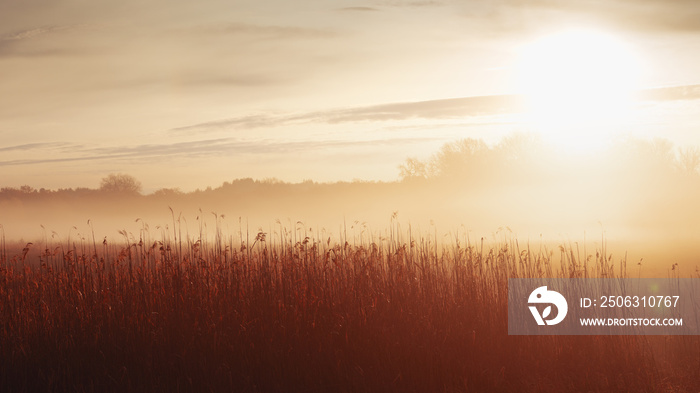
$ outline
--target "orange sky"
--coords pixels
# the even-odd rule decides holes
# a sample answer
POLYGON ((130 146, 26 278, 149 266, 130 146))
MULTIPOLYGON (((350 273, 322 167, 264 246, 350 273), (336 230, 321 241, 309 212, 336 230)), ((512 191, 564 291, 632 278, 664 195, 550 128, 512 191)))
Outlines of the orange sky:
MULTIPOLYGON (((575 27, 607 33, 636 54, 641 71, 635 87, 648 90, 620 129, 638 136, 663 136, 679 144, 698 144, 700 80, 697 76, 700 26, 700 5, 692 1, 632 0, 591 1, 376 1, 358 2, 296 1, 157 1, 143 2, 13 1, 0 2, 0 186, 97 187, 101 178, 112 172, 127 172, 142 180, 146 192, 169 186, 189 190, 243 177, 329 181, 359 179, 390 180, 397 178, 399 165, 407 156, 428 157, 445 142, 472 136, 494 142, 508 133, 537 131, 523 114, 519 77, 522 49, 541 39, 575 27)), ((585 107, 577 116, 586 117, 585 107)))

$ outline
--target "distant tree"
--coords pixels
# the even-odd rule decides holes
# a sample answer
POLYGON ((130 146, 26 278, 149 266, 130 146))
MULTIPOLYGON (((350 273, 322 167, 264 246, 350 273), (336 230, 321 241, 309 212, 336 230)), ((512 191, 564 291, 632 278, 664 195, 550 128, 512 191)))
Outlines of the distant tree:
POLYGON ((678 162, 678 166, 681 171, 686 174, 693 175, 697 175, 700 168, 700 150, 696 147, 693 146, 679 149, 678 162))
POLYGON ((458 178, 467 178, 486 175, 486 170, 490 170, 490 164, 493 157, 493 153, 489 147, 481 140, 469 138, 445 144, 431 159, 429 164, 428 171, 432 176, 436 175, 441 177, 458 178))
POLYGON ((542 142, 538 136, 533 134, 515 133, 502 138, 495 148, 496 152, 499 156, 498 159, 504 161, 507 165, 512 166, 521 167, 541 157, 544 152, 542 142))
POLYGON ((275 185, 281 184, 285 183, 281 180, 275 177, 269 177, 262 180, 261 183, 266 184, 275 185))
POLYGON ((129 194, 140 194, 142 187, 141 183, 137 179, 130 175, 126 174, 110 174, 102 179, 100 185, 100 190, 105 192, 129 194))
POLYGON ((650 143, 651 153, 652 156, 655 160, 657 165, 668 169, 672 169, 674 163, 675 157, 673 150, 674 150, 674 145, 670 140, 661 138, 656 138, 650 143))
POLYGON ((167 197, 184 195, 184 193, 178 188, 163 188, 154 192, 153 195, 159 197, 167 197))
POLYGON ((28 185, 22 185, 19 190, 21 193, 28 194, 36 192, 36 190, 32 187, 28 185))
POLYGON ((412 158, 407 158, 405 163, 399 166, 400 173, 399 176, 402 181, 408 181, 424 179, 428 177, 427 166, 425 162, 423 162, 416 158, 410 157, 412 158))
POLYGON ((619 149, 629 170, 641 177, 645 180, 649 181, 655 176, 665 177, 677 168, 677 163, 673 143, 666 139, 656 138, 652 140, 636 139, 628 139, 623 147, 619 149))

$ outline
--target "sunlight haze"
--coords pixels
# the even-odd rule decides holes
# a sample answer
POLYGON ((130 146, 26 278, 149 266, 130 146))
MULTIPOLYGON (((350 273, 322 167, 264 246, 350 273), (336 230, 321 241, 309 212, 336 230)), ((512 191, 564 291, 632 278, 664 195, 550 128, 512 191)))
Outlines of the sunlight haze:
POLYGON ((635 55, 627 44, 614 35, 594 30, 576 30, 557 33, 543 37, 525 46, 522 57, 520 75, 523 92, 528 101, 530 118, 534 129, 563 148, 583 153, 607 144, 630 126, 634 93, 640 89, 639 76, 644 61, 635 55))

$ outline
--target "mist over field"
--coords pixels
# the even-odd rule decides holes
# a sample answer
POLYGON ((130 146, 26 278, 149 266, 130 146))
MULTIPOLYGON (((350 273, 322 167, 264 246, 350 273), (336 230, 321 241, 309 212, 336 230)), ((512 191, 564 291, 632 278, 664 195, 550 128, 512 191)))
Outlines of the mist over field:
POLYGON ((286 232, 312 234, 316 239, 351 240, 376 240, 387 235, 388 228, 396 224, 407 235, 436 237, 439 242, 452 242, 456 237, 475 244, 483 240, 493 243, 505 239, 517 239, 523 247, 547 247, 553 250, 562 245, 577 245, 582 253, 593 254, 605 247, 617 260, 626 259, 631 266, 643 260, 644 274, 664 274, 676 262, 683 273, 692 274, 697 267, 700 248, 695 239, 700 227, 700 206, 696 202, 700 194, 700 154, 693 148, 675 146, 667 140, 622 140, 593 154, 580 155, 555 149, 533 135, 515 134, 491 145, 475 139, 466 139, 446 144, 426 160, 410 158, 398 166, 400 178, 391 182, 371 182, 365 181, 326 183, 313 182, 289 183, 274 179, 239 179, 202 190, 183 192, 177 189, 162 189, 142 196, 137 174, 124 175, 122 181, 132 181, 138 186, 130 190, 121 184, 92 189, 37 190, 28 185, 19 189, 5 188, 0 191, 1 223, 7 241, 33 242, 40 251, 47 243, 94 238, 125 243, 121 230, 137 241, 145 229, 154 234, 171 233, 175 228, 193 241, 202 233, 211 239, 218 229, 228 238, 245 240, 261 231, 274 238, 286 232))

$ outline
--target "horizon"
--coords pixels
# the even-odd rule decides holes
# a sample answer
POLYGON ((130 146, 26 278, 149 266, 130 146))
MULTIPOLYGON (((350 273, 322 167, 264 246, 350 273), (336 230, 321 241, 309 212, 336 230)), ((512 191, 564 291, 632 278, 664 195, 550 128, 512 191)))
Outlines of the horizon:
POLYGON ((282 231, 297 228, 295 223, 303 223, 314 231, 321 230, 336 241, 349 228, 352 233, 383 237, 388 224, 414 229, 413 236, 433 238, 440 244, 449 244, 455 235, 462 234, 495 242, 503 237, 528 243, 534 241, 553 250, 562 245, 580 244, 586 254, 606 249, 617 259, 645 262, 645 273, 663 274, 673 262, 685 275, 698 269, 696 256, 700 249, 696 240, 700 210, 694 202, 700 195, 700 150, 696 148, 678 148, 666 139, 627 139, 598 150, 594 160, 573 150, 567 151, 535 134, 510 135, 492 146, 478 139, 465 139, 445 144, 425 161, 410 157, 401 166, 399 179, 387 181, 315 182, 311 180, 295 183, 272 179, 241 178, 193 191, 165 189, 145 193, 138 178, 127 174, 105 176, 98 187, 55 190, 40 190, 28 185, 21 188, 0 187, 0 207, 3 238, 20 243, 24 240, 47 246, 75 233, 103 238, 119 244, 127 233, 136 238, 144 236, 144 225, 161 230, 177 226, 185 229, 188 241, 196 242, 196 236, 237 236, 235 229, 244 223, 247 230, 265 232, 273 239, 282 231))

